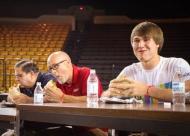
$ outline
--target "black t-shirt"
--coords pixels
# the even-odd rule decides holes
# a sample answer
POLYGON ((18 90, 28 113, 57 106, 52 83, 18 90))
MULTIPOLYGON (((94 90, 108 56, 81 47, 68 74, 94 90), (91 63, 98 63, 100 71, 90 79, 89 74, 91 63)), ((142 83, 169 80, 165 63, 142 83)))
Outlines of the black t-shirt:
POLYGON ((30 97, 33 97, 34 95, 34 91, 36 87, 37 82, 41 82, 41 86, 43 89, 45 85, 51 80, 54 80, 52 81, 56 82, 56 78, 50 73, 46 73, 40 72, 38 75, 37 79, 34 86, 32 87, 34 88, 20 88, 20 92, 30 97))

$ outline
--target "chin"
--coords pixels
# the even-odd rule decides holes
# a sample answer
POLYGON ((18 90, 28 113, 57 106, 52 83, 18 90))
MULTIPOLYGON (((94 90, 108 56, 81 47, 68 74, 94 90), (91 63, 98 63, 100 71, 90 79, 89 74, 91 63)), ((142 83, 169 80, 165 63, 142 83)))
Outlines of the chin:
POLYGON ((146 62, 147 60, 145 57, 141 56, 137 58, 139 59, 138 60, 142 62, 146 62))
POLYGON ((66 82, 63 78, 62 80, 58 80, 59 84, 65 84, 66 82))

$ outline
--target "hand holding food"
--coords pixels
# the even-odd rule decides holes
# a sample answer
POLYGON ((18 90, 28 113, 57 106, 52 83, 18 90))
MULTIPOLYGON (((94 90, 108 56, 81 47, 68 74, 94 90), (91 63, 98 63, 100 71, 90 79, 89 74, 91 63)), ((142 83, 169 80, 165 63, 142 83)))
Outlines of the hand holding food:
POLYGON ((54 81, 52 80, 50 80, 45 86, 46 89, 54 87, 56 87, 56 85, 54 81))
POLYGON ((53 91, 57 88, 55 82, 52 80, 50 80, 44 87, 44 99, 47 103, 47 101, 51 101, 52 98, 51 97, 53 91))
POLYGON ((10 87, 9 90, 9 95, 10 99, 11 99, 16 96, 20 95, 20 91, 19 90, 18 85, 14 85, 10 87))
POLYGON ((57 88, 57 87, 54 81, 52 80, 51 80, 45 85, 44 90, 45 94, 44 98, 45 102, 60 102, 62 100, 63 92, 62 93, 61 89, 57 88))
POLYGON ((115 79, 111 81, 109 87, 112 88, 111 90, 113 91, 113 89, 118 93, 122 96, 126 96, 126 97, 130 96, 130 92, 131 93, 128 89, 129 89, 128 84, 130 84, 129 80, 122 74, 115 79))

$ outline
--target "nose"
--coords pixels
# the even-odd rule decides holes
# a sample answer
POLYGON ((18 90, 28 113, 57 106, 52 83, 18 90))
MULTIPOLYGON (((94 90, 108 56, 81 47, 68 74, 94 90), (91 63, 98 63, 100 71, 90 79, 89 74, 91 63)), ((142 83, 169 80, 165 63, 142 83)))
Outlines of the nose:
POLYGON ((143 47, 144 46, 144 42, 141 40, 140 42, 139 40, 138 47, 143 47))
POLYGON ((16 80, 19 84, 20 80, 17 78, 15 78, 15 82, 16 80))
POLYGON ((16 75, 15 80, 18 81, 19 81, 18 77, 16 75))

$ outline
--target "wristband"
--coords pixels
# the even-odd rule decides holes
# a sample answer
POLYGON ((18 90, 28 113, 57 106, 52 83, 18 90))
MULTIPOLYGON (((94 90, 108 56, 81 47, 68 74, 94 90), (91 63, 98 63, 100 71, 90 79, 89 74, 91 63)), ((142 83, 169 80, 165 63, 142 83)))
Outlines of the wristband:
POLYGON ((150 96, 150 90, 152 86, 148 86, 147 91, 147 96, 150 96))
POLYGON ((64 92, 61 98, 61 102, 64 103, 64 92))

